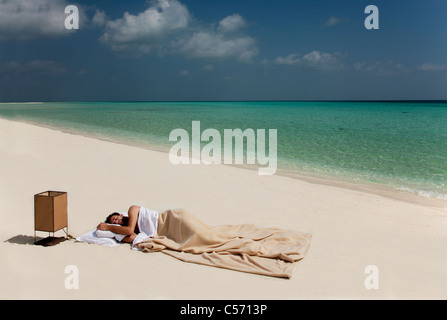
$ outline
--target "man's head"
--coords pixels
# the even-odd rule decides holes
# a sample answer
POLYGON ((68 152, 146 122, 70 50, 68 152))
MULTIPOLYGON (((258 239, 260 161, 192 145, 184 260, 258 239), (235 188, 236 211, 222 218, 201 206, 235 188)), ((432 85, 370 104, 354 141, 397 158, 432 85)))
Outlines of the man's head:
POLYGON ((106 218, 105 222, 111 224, 117 224, 126 226, 128 223, 128 217, 125 217, 124 215, 117 212, 115 212, 111 214, 106 218))

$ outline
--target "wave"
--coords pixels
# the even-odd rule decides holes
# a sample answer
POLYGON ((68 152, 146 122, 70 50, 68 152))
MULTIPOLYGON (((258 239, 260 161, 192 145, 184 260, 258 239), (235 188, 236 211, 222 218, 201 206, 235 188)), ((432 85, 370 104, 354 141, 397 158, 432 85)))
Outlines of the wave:
POLYGON ((419 195, 420 196, 428 198, 433 198, 443 200, 447 200, 447 194, 438 192, 438 191, 425 190, 406 187, 401 186, 401 187, 396 188, 400 191, 408 192, 419 195))

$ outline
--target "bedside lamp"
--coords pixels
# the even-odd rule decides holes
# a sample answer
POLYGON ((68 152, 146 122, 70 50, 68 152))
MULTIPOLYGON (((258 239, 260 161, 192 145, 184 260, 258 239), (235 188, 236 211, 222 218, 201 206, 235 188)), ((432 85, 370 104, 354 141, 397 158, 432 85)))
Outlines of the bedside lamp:
POLYGON ((55 238, 54 233, 62 229, 66 228, 65 234, 68 236, 68 226, 67 203, 67 193, 59 191, 46 191, 34 195, 34 237, 36 245, 40 245, 49 246, 57 244, 67 239, 64 237, 55 238), (40 240, 36 243, 36 231, 40 231, 49 232, 49 236, 47 238, 40 240), (51 231, 54 236, 50 236, 51 231))

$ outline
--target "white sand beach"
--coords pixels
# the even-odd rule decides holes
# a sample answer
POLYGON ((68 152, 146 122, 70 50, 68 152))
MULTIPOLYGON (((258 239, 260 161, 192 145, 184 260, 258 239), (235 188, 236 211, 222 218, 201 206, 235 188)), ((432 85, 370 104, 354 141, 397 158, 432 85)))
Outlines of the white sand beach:
MULTIPOLYGON (((447 299, 447 201, 431 201, 402 193, 401 199, 360 188, 329 184, 277 175, 261 177, 256 171, 220 165, 172 165, 167 158, 169 154, 61 132, 29 124, 0 119, 0 299, 447 299), (69 233, 76 236, 93 229, 112 211, 123 211, 133 204, 159 210, 176 207, 185 208, 209 225, 253 223, 261 227, 286 228, 313 234, 307 257, 297 263, 292 279, 280 279, 183 262, 162 253, 145 253, 132 250, 128 244, 107 247, 68 240, 52 247, 34 246, 34 194, 49 190, 67 191, 69 233), (75 265, 79 272, 79 289, 65 288, 65 267, 75 265), (367 289, 365 268, 371 265, 378 267, 378 289, 367 289)), ((41 238, 48 235, 40 232, 41 238)), ((64 236, 60 230, 56 235, 64 236)))

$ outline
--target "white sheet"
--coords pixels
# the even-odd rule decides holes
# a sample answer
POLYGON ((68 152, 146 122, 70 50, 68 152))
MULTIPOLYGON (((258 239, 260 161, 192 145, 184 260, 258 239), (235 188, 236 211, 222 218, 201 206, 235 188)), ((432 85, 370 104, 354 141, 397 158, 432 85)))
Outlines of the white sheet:
POLYGON ((148 235, 146 233, 142 232, 140 232, 135 238, 132 243, 132 249, 135 250, 141 251, 141 249, 135 246, 139 243, 143 241, 148 238, 148 235))
POLYGON ((138 222, 139 231, 142 232, 151 237, 156 235, 158 222, 158 211, 152 210, 145 207, 141 206, 139 211, 138 222))

